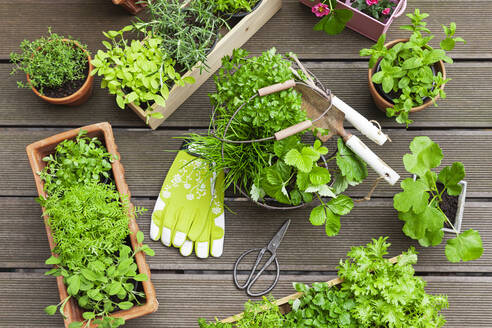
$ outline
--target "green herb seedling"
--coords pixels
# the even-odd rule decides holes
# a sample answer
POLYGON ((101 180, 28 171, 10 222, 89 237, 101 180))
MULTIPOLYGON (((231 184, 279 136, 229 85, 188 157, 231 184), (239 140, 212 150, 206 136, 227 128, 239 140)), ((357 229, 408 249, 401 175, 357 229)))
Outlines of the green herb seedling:
POLYGON ((381 85, 384 92, 391 95, 395 106, 386 108, 387 117, 396 117, 396 121, 407 126, 413 122, 409 117, 410 109, 423 104, 430 99, 437 105, 434 100, 438 96, 444 99, 447 95, 441 87, 451 79, 445 79, 440 71, 434 74, 431 67, 442 60, 447 63, 453 63, 452 59, 445 53, 454 49, 456 42, 466 42, 461 37, 453 37, 456 30, 456 23, 451 23, 450 27, 443 26, 446 37, 440 44, 440 49, 434 49, 428 43, 435 37, 430 32, 424 19, 428 17, 428 13, 420 13, 419 8, 412 14, 406 14, 411 20, 411 25, 401 26, 401 29, 412 31, 409 41, 398 43, 389 49, 385 47, 386 34, 381 35, 377 43, 369 49, 361 49, 360 56, 371 56, 369 63, 369 68, 375 68, 380 60, 380 70, 372 76, 372 82, 381 85), (429 35, 424 37, 423 32, 429 35))
POLYGON ((461 162, 456 162, 449 166, 443 168, 438 174, 430 169, 440 166, 443 155, 441 148, 427 136, 421 136, 413 139, 409 146, 412 153, 404 155, 403 160, 406 170, 418 176, 415 181, 409 177, 401 182, 402 191, 394 196, 394 207, 398 212, 398 217, 405 222, 403 232, 412 239, 416 239, 424 247, 440 245, 444 234, 442 230, 445 222, 455 231, 456 237, 448 240, 445 249, 446 256, 450 262, 468 261, 480 258, 483 252, 482 241, 478 232, 473 229, 458 233, 452 222, 444 213, 439 205, 443 201, 442 197, 445 192, 452 196, 457 196, 462 192, 462 187, 459 183, 465 176, 465 168, 461 162), (442 189, 438 189, 438 182, 442 185, 442 189))
POLYGON ((169 95, 170 89, 173 85, 184 86, 195 82, 194 77, 182 77, 175 69, 175 60, 161 48, 162 38, 154 36, 151 32, 147 32, 145 38, 141 41, 136 40, 128 41, 123 37, 124 33, 135 30, 135 26, 127 26, 118 31, 110 31, 102 33, 113 42, 103 41, 103 45, 107 48, 105 52, 99 49, 93 61, 94 69, 91 74, 97 74, 102 77, 101 88, 108 88, 110 93, 116 95, 116 104, 123 110, 128 103, 133 103, 138 106, 144 106, 148 124, 150 118, 163 118, 162 113, 153 111, 151 106, 155 103, 164 108, 169 95))

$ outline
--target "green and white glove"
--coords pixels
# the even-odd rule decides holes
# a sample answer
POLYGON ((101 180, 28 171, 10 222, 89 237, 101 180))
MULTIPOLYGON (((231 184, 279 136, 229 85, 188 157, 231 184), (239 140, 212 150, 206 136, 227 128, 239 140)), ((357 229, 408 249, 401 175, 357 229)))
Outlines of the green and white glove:
POLYGON ((224 197, 223 184, 224 176, 223 172, 217 175, 211 172, 207 163, 201 159, 192 155, 180 149, 165 179, 152 214, 150 234, 151 239, 156 240, 160 239, 164 245, 180 248, 180 253, 184 256, 188 256, 192 253, 194 245, 197 257, 206 258, 210 254, 215 257, 220 257, 223 251, 225 222, 224 213, 224 197))

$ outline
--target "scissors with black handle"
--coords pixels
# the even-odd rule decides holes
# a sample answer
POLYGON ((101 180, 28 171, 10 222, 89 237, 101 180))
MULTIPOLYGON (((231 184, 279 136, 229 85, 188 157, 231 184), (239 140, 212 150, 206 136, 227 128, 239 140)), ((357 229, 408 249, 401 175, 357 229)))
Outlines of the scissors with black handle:
POLYGON ((276 285, 279 279, 280 271, 276 253, 278 247, 283 239, 290 224, 291 220, 289 218, 283 225, 265 248, 256 248, 248 250, 241 254, 236 261, 234 267, 233 276, 234 282, 238 289, 245 290, 247 295, 251 297, 256 297, 264 295, 270 292, 276 285), (276 268, 276 276, 272 285, 267 289, 261 292, 257 293, 252 292, 251 289, 258 279, 263 273, 273 262, 275 262, 276 268), (239 264, 244 257, 255 251, 260 251, 246 281, 243 285, 239 283, 237 277, 237 270, 239 264), (257 268, 266 252, 270 252, 271 256, 256 274, 257 268))

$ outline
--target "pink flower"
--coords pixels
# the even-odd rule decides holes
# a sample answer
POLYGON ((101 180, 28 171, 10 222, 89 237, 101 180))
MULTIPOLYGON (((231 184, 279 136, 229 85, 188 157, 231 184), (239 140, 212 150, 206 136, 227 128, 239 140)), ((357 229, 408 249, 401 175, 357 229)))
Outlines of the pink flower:
POLYGON ((330 13, 330 9, 328 5, 321 3, 319 3, 313 7, 312 8, 312 12, 318 17, 322 17, 327 15, 330 13))
POLYGON ((388 15, 390 12, 390 8, 385 8, 382 12, 383 15, 388 15))
POLYGON ((378 4, 379 0, 366 0, 366 4, 369 6, 376 5, 378 4))

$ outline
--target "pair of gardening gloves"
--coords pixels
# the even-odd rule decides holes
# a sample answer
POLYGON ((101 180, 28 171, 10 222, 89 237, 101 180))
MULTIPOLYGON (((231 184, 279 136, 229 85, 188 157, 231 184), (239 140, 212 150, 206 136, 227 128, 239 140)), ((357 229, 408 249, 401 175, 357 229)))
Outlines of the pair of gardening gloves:
POLYGON ((224 211, 224 192, 223 188, 224 176, 223 171, 218 174, 211 172, 209 165, 203 160, 190 154, 184 150, 180 150, 177 155, 165 179, 152 214, 150 233, 151 239, 156 240, 160 239, 165 246, 178 248, 183 256, 189 256, 195 250, 196 256, 200 258, 206 258, 210 255, 214 257, 220 257, 223 251, 225 222, 224 211))

